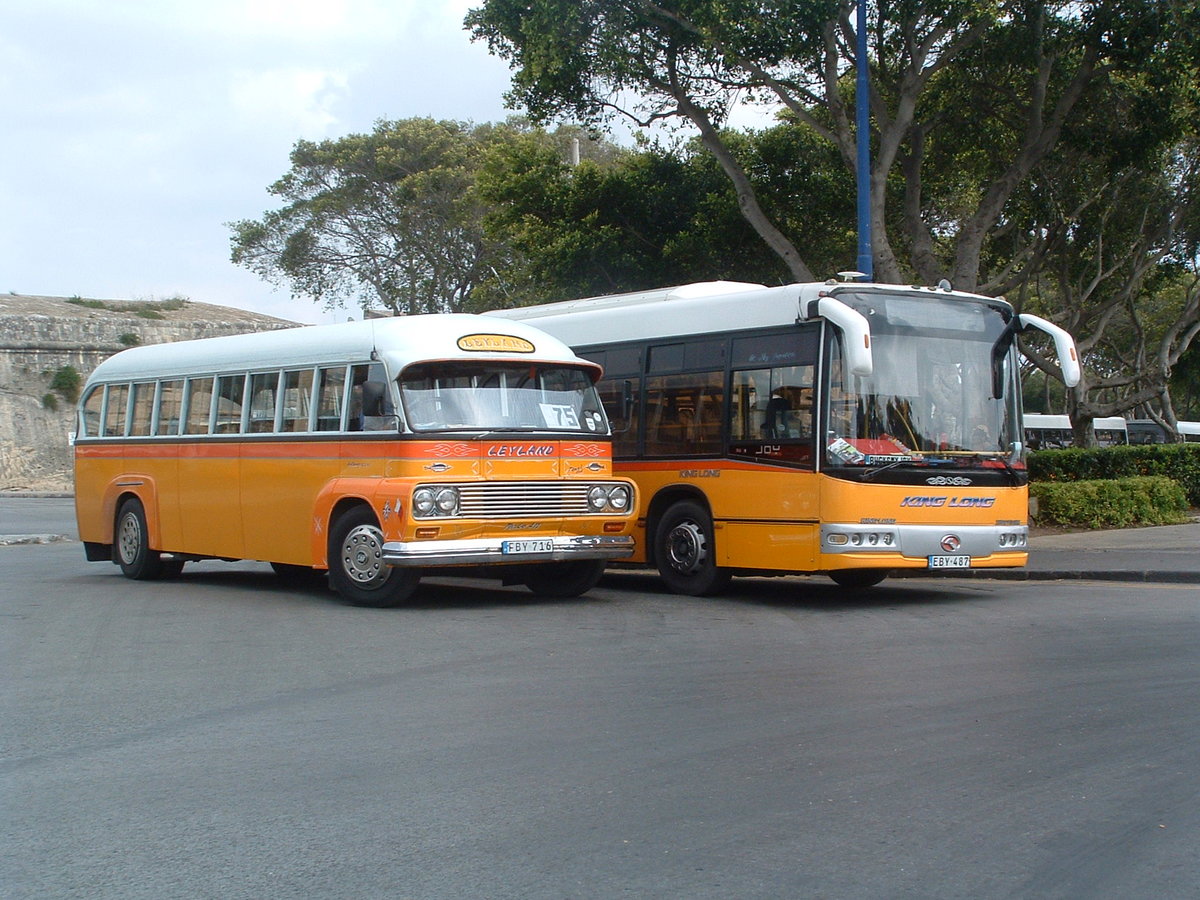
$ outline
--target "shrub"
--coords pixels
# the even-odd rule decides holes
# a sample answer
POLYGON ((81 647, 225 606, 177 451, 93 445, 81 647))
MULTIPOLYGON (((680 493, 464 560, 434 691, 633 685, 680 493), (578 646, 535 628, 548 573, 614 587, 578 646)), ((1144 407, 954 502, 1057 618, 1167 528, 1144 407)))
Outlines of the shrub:
POLYGON ((48 392, 42 396, 42 407, 51 411, 58 411, 58 398, 53 392, 48 392))
POLYGON ((1121 446, 1103 448, 1074 448, 1031 452, 1028 458, 1030 477, 1032 482, 1069 482, 1097 479, 1110 479, 1157 475, 1171 478, 1183 487, 1189 503, 1200 507, 1200 443, 1178 443, 1174 444, 1121 446))
POLYGON ((55 371, 50 381, 50 389, 58 394, 70 403, 74 404, 78 400, 82 381, 80 373, 72 365, 64 365, 55 371))
POLYGON ((1177 524, 1187 521, 1188 499, 1181 485, 1166 476, 1139 476, 1127 478, 1062 482, 1035 482, 1030 485, 1031 496, 1037 499, 1039 524, 1054 524, 1095 528, 1177 524))
POLYGON ((140 336, 134 333, 122 333, 119 337, 119 342, 124 346, 129 347, 141 345, 141 340, 140 336))

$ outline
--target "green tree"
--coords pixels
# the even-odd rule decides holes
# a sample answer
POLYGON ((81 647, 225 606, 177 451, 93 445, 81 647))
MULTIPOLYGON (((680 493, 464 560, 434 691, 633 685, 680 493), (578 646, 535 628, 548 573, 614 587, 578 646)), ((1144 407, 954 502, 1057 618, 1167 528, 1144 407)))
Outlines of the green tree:
MULTIPOLYGON (((490 150, 477 184, 481 197, 493 206, 487 221, 500 240, 517 250, 514 267, 505 271, 504 297, 492 293, 493 299, 506 303, 526 303, 643 289, 702 280, 727 280, 778 283, 788 279, 786 266, 756 235, 739 211, 734 190, 713 159, 696 141, 675 147, 645 146, 602 161, 585 161, 575 169, 566 164, 560 145, 548 132, 532 130, 490 150)), ((759 132, 731 133, 723 136, 770 208, 829 270, 854 248, 854 235, 838 224, 852 213, 853 185, 834 157, 820 155, 819 140, 804 128, 778 127, 759 132)))
POLYGON ((473 190, 476 169, 483 150, 505 127, 419 119, 378 122, 372 132, 319 142, 299 141, 291 153, 291 170, 268 189, 286 205, 257 219, 232 222, 232 259, 274 284, 286 284, 294 295, 309 296, 331 309, 352 302, 365 308, 378 307, 405 314, 464 310, 474 288, 506 259, 507 251, 483 233, 483 209, 473 190))
MULTIPOLYGON (((875 129, 870 184, 876 267, 881 280, 900 281, 913 269, 928 279, 935 267, 966 289, 976 288, 986 238, 1001 225, 1007 202, 1057 143, 1064 126, 1090 96, 1094 85, 1121 71, 1144 66, 1159 48, 1168 15, 1155 0, 1093 0, 1089 2, 993 2, 954 0, 918 4, 880 1, 873 6, 870 27, 871 111, 875 129), (954 208, 934 205, 926 194, 927 154, 934 136, 943 144, 943 158, 975 154, 970 190, 958 197, 954 208), (965 97, 954 92, 960 77, 968 77, 974 90, 965 97), (889 189, 903 191, 892 213, 889 189)), ((812 272, 796 245, 764 208, 749 176, 722 136, 720 124, 738 98, 768 99, 784 105, 798 121, 826 139, 852 170, 855 157, 853 118, 853 0, 660 0, 487 0, 465 20, 472 33, 515 66, 511 100, 539 120, 564 115, 595 123, 619 112, 644 125, 670 118, 690 121, 733 183, 742 212, 798 280, 811 280, 812 272)))

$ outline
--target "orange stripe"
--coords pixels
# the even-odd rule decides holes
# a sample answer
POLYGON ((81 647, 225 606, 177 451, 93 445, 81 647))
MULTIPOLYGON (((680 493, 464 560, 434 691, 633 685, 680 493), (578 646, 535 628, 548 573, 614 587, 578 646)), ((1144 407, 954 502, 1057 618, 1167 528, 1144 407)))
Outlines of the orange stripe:
MULTIPOLYGON (((194 442, 132 443, 91 444, 82 442, 75 446, 76 457, 82 459, 231 459, 388 459, 402 461, 434 461, 446 459, 478 459, 484 456, 488 447, 497 446, 496 442, 462 441, 313 441, 291 440, 212 441, 199 440, 194 442)), ((608 458, 609 445, 595 442, 534 441, 503 442, 506 447, 553 447, 553 453, 543 456, 504 455, 496 459, 585 459, 608 458)))

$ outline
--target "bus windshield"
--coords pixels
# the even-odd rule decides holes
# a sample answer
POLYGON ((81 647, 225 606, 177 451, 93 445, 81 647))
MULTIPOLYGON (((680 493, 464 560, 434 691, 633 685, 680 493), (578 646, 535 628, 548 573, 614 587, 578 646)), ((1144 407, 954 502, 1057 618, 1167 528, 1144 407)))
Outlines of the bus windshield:
POLYGON ((602 435, 608 433, 608 425, 589 371, 580 368, 561 365, 522 364, 484 361, 456 363, 441 361, 414 365, 404 370, 399 379, 400 391, 408 425, 416 432, 436 432, 480 429, 525 432, 563 431, 602 435))
POLYGON ((1016 438, 1015 376, 1007 326, 1011 313, 995 306, 956 299, 910 298, 877 294, 838 294, 838 298, 866 316, 870 324, 874 368, 871 377, 848 376, 839 345, 834 341, 830 356, 826 424, 826 464, 831 467, 863 467, 911 463, 969 463, 983 456, 995 457, 1011 455, 1016 438))

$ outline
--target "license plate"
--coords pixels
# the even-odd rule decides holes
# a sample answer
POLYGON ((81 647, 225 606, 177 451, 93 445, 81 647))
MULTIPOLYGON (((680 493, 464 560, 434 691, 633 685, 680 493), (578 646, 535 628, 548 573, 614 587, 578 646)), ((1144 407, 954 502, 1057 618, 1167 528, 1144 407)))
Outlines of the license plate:
POLYGON ((539 539, 537 540, 511 540, 503 541, 501 547, 502 554, 548 553, 553 551, 553 540, 539 539))
POLYGON ((947 555, 945 556, 928 556, 928 567, 932 569, 939 568, 970 568, 970 555, 947 555))

